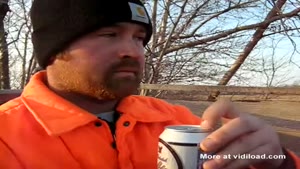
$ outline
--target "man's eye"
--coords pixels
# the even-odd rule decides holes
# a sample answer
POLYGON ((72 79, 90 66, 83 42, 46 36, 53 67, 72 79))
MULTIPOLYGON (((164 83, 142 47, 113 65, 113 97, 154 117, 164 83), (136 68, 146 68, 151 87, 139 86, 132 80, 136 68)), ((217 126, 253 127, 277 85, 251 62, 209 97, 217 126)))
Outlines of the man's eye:
POLYGON ((140 41, 144 41, 146 37, 144 36, 136 36, 136 40, 137 39, 140 41))
POLYGON ((114 33, 100 33, 98 34, 97 35, 97 36, 106 37, 114 37, 118 34, 114 33))

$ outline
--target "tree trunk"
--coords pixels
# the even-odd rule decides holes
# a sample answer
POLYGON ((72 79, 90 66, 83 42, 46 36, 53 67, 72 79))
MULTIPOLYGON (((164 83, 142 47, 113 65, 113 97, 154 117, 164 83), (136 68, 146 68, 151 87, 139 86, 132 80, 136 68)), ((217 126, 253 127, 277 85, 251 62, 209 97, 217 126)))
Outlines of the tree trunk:
POLYGON ((10 89, 9 67, 9 60, 8 47, 6 39, 6 33, 4 27, 4 19, 6 15, 7 12, 9 11, 8 0, 4 0, 0 2, 0 43, 0 50, 1 54, 0 63, 0 89, 10 89))
MULTIPOLYGON (((264 21, 266 21, 266 24, 264 24, 257 29, 253 35, 251 39, 246 46, 243 51, 238 57, 234 63, 231 67, 225 74, 219 82, 218 85, 227 85, 228 83, 235 74, 257 44, 263 37, 263 34, 270 24, 271 23, 267 22, 271 18, 279 15, 282 7, 286 2, 286 0, 278 0, 266 17, 264 21)), ((214 92, 216 93, 211 93, 208 98, 209 101, 213 101, 216 100, 216 99, 220 93, 221 92, 214 92)))
POLYGON ((43 69, 39 67, 35 59, 34 53, 33 51, 31 58, 29 62, 29 65, 27 69, 26 82, 22 87, 23 89, 25 86, 29 81, 32 75, 36 73, 36 72, 41 70, 43 69))

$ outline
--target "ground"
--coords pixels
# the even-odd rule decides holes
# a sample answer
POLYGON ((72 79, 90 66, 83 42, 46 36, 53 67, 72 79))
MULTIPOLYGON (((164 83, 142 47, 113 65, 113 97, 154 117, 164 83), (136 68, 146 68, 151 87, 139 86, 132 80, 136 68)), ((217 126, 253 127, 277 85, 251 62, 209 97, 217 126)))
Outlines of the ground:
MULTIPOLYGON (((273 101, 264 101, 260 102, 235 102, 244 112, 248 112, 264 120, 275 128, 278 133, 280 139, 283 146, 291 150, 300 156, 300 102, 273 101)), ((205 109, 205 108, 209 106, 212 102, 198 101, 192 101, 172 100, 168 100, 169 102, 186 106, 194 113, 200 116, 205 109)))

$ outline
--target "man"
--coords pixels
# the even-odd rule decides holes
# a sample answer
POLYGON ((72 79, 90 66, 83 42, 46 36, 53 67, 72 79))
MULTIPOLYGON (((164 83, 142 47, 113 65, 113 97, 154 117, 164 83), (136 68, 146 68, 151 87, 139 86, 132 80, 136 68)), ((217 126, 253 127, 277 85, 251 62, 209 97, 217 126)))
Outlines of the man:
POLYGON ((158 137, 166 125, 181 124, 194 124, 209 128, 213 127, 222 118, 225 124, 210 135, 206 140, 201 143, 201 147, 204 151, 213 152, 219 155, 225 154, 280 155, 286 154, 287 159, 267 160, 263 159, 245 160, 221 159, 207 161, 203 167, 207 169, 220 168, 233 169, 253 167, 257 169, 272 169, 295 168, 300 169, 300 160, 291 152, 281 147, 275 131, 268 125, 256 118, 241 112, 229 102, 217 102, 206 110, 201 120, 184 107, 170 104, 154 98, 134 95, 140 83, 144 62, 144 47, 148 42, 152 33, 151 22, 142 3, 138 0, 107 1, 93 0, 35 0, 32 5, 31 16, 33 27, 32 38, 37 61, 45 70, 35 74, 25 88, 21 96, 1 106, 0 111, 0 169, 93 169, 97 168, 110 169, 153 169, 157 168, 158 137))

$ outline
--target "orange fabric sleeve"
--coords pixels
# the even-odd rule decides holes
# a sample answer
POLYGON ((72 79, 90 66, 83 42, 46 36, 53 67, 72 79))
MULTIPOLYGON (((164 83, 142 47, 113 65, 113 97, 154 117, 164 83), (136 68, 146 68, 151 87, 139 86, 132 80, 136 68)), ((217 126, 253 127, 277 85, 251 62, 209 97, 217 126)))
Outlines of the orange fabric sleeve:
POLYGON ((22 166, 15 156, 10 150, 4 142, 0 139, 0 168, 3 169, 21 169, 25 168, 23 167, 22 166))
POLYGON ((201 123, 201 118, 198 116, 194 114, 187 108, 183 106, 179 105, 175 105, 173 108, 175 109, 175 113, 176 119, 180 120, 183 123, 196 125, 200 125, 201 123))
POLYGON ((300 169, 300 157, 298 156, 292 152, 288 150, 289 155, 290 155, 295 163, 295 167, 296 169, 300 169))

